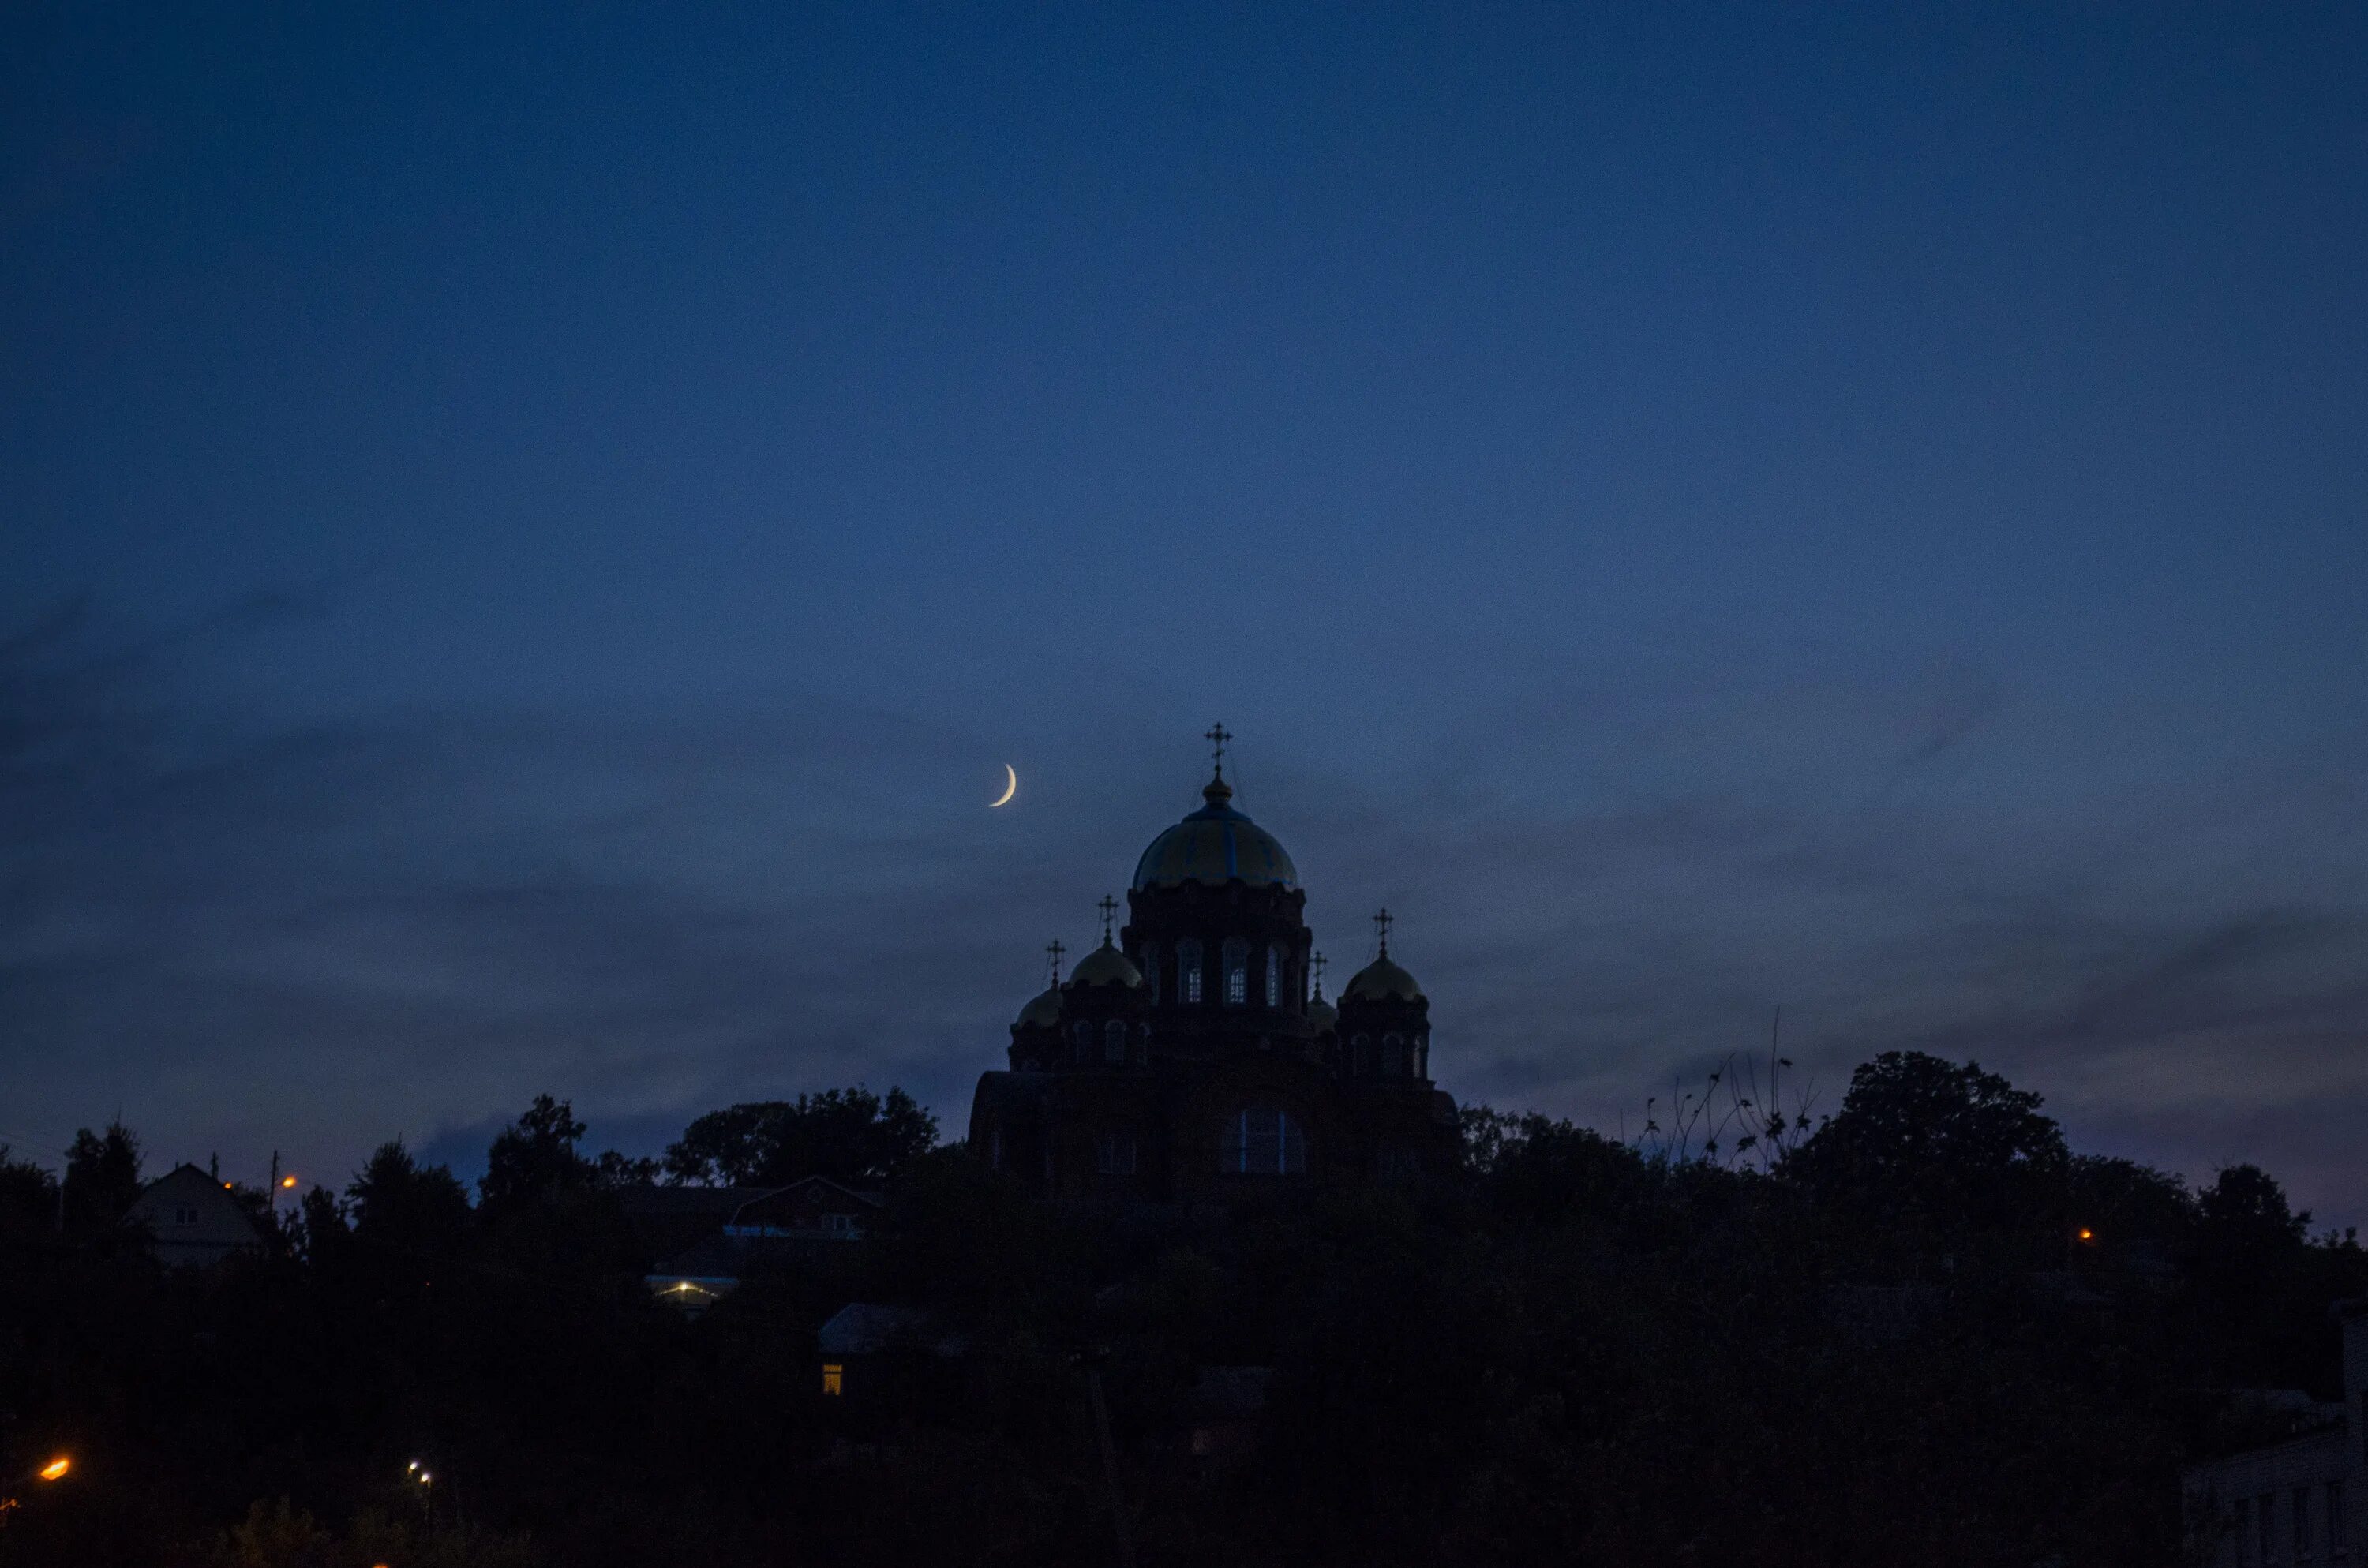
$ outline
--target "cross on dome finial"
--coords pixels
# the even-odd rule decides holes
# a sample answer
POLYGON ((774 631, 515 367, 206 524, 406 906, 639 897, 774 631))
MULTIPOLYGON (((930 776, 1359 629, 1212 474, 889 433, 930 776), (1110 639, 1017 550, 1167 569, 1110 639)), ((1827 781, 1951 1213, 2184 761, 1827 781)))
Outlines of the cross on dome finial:
POLYGON ((1112 929, 1114 914, 1118 906, 1115 898, 1107 894, 1099 903, 1098 907, 1101 913, 1103 946, 1107 948, 1112 946, 1112 929))
POLYGON ((1377 935, 1380 958, 1387 959, 1388 954, 1387 941, 1395 918, 1384 906, 1377 911, 1376 915, 1372 917, 1377 935))
POLYGON ((1321 990, 1323 976, 1328 962, 1319 949, 1312 954, 1310 961, 1310 968, 1314 980, 1315 1000, 1322 1001, 1321 990))
POLYGON ((1047 945, 1045 950, 1048 956, 1052 986, 1057 987, 1060 983, 1061 961, 1067 949, 1057 938, 1047 945))
POLYGON ((1204 733, 1204 738, 1211 742, 1212 749, 1212 761, 1221 775, 1223 757, 1227 744, 1234 736, 1219 722, 1204 733))

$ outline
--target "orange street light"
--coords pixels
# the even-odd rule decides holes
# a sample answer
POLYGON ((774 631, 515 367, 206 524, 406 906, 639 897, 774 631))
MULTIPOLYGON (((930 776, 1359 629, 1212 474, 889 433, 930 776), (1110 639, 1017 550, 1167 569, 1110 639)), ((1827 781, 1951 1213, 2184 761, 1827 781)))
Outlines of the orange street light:
POLYGON ((53 1482, 65 1476, 71 1469, 71 1460, 69 1457, 61 1455, 43 1467, 37 1472, 41 1480, 53 1482))
POLYGON ((2092 1230, 2087 1227, 2083 1227, 2078 1230, 2078 1234, 2079 1240, 2085 1243, 2094 1240, 2094 1233, 2092 1230))
POLYGON ((293 1174, 283 1177, 279 1185, 283 1188, 294 1188, 298 1184, 298 1179, 293 1174))

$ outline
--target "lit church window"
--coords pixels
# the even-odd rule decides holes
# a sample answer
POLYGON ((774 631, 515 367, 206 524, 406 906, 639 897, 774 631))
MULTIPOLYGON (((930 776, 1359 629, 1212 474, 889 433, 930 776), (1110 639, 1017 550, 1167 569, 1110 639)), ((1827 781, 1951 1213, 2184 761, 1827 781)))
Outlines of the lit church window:
POLYGON ((1227 1006, 1242 1006, 1247 1002, 1247 943, 1238 938, 1227 940, 1224 949, 1224 1000, 1227 1006))
POLYGON ((1227 1173, 1256 1175, 1304 1175, 1307 1158, 1304 1134, 1297 1122, 1286 1112, 1272 1107, 1251 1107, 1239 1112, 1229 1126, 1221 1168, 1227 1173))
POLYGON ((1201 1002, 1203 980, 1201 943, 1194 939, 1187 938, 1178 943, 1178 994, 1180 1002, 1186 1005, 1197 1005, 1201 1002))

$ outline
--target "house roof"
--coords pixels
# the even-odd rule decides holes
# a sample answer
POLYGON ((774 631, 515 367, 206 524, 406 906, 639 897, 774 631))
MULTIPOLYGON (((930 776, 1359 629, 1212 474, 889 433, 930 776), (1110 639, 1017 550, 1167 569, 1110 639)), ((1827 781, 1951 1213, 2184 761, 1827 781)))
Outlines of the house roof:
POLYGON ((831 1317, 817 1332, 817 1347, 823 1355, 865 1355, 897 1349, 924 1351, 939 1356, 958 1356, 967 1348, 967 1337, 945 1331, 932 1313, 917 1309, 852 1301, 831 1317))
POLYGON ((143 1187, 126 1212, 124 1224, 143 1227, 150 1233, 160 1258, 211 1258, 227 1252, 260 1246, 262 1235, 245 1209, 224 1183, 186 1162, 143 1187))

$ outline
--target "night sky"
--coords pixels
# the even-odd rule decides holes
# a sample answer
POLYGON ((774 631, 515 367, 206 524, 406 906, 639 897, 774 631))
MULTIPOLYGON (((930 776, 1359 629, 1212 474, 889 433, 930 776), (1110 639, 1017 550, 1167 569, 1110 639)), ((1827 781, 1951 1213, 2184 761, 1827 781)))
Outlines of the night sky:
POLYGON ((1292 851, 1336 983, 1370 954, 1375 904, 1435 1004, 1434 1074, 1456 1096, 1634 1129, 1646 1096, 1766 1041, 1772 1012, 1827 1111, 1857 1060, 1893 1046, 1973 1056, 2044 1094, 2077 1145, 2185 1171, 2259 1161, 2326 1221, 2368 1222, 2368 15, 2356 7, 902 7, 609 8, 11 10, 0 58, 0 1133, 39 1156, 120 1112, 152 1151, 256 1177, 271 1153, 333 1184, 393 1134, 464 1170, 534 1093, 571 1097, 601 1142, 651 1153, 702 1109, 853 1081, 913 1088, 957 1134, 1054 937, 1081 950, 1149 837, 1197 802, 1212 720, 1235 730, 1239 801, 1292 851))

